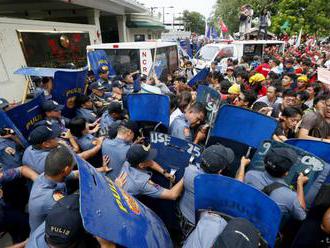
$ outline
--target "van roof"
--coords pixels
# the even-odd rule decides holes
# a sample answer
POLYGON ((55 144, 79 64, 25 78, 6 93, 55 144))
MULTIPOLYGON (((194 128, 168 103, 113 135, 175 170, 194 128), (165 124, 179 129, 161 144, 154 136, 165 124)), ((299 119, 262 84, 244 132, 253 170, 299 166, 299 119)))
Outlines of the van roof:
POLYGON ((229 41, 222 41, 218 43, 213 43, 205 45, 208 46, 223 47, 224 45, 233 44, 285 44, 285 42, 284 41, 274 40, 248 40, 244 41, 232 40, 233 41, 227 40, 229 41))
POLYGON ((176 45, 178 44, 174 42, 165 42, 153 41, 149 41, 147 42, 132 42, 112 43, 107 43, 91 45, 87 46, 87 50, 102 49, 149 49, 162 47, 166 47, 176 45))

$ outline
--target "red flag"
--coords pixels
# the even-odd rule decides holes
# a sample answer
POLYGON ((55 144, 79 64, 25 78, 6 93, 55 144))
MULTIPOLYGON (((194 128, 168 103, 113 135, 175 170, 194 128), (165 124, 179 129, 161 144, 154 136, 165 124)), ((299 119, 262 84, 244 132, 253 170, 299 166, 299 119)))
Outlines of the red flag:
POLYGON ((221 18, 219 18, 219 24, 221 28, 221 31, 224 33, 228 32, 228 29, 224 22, 223 22, 221 18))

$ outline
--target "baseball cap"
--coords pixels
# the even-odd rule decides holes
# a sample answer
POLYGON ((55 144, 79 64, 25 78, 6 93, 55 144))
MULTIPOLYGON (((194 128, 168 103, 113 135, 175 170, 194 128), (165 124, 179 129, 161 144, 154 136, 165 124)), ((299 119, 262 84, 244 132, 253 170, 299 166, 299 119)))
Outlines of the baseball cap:
POLYGON ((282 176, 285 173, 290 170, 291 166, 295 163, 297 159, 297 155, 295 151, 289 148, 270 148, 265 157, 264 158, 265 167, 267 171, 274 175, 282 176))
POLYGON ((218 248, 258 248, 260 239, 258 231, 254 226, 254 225, 247 220, 242 218, 236 218, 229 221, 227 225, 224 229, 222 233, 218 236, 215 242, 213 247, 218 248))
POLYGON ((94 82, 89 86, 91 90, 96 89, 100 90, 104 89, 104 87, 101 82, 94 82))
POLYGON ((59 111, 63 110, 64 106, 59 104, 55 101, 51 100, 49 100, 47 101, 42 104, 42 108, 44 112, 55 111, 59 111))
POLYGON ((123 111, 122 104, 119 102, 114 101, 112 102, 108 105, 108 110, 109 114, 114 113, 122 113, 123 111))
POLYGON ((233 85, 229 87, 228 92, 230 94, 238 94, 236 95, 240 94, 240 85, 239 85, 235 83, 233 85))
POLYGON ((204 150, 201 156, 201 167, 205 172, 210 173, 215 173, 219 171, 229 167, 234 160, 235 156, 234 157, 234 153, 231 149, 224 146, 220 144, 216 144, 218 145, 214 145, 210 146, 204 150))
POLYGON ((83 226, 81 217, 79 209, 79 194, 71 194, 63 198, 56 203, 47 216, 45 222, 45 238, 48 244, 53 246, 68 247, 72 245, 81 240, 82 236, 85 232, 83 226))
POLYGON ((28 138, 29 143, 33 145, 35 145, 43 143, 43 142, 57 137, 58 135, 57 133, 53 131, 53 130, 50 126, 44 125, 40 126, 38 126, 33 129, 30 134, 28 138))
POLYGON ((130 130, 135 133, 139 132, 138 131, 138 127, 137 123, 133 121, 128 120, 126 121, 122 121, 120 124, 120 126, 122 126, 130 130))
POLYGON ((267 79, 265 77, 264 75, 260 73, 256 73, 256 74, 251 77, 250 76, 249 83, 252 84, 259 83, 267 79))
POLYGON ((119 88, 123 88, 123 86, 119 80, 117 80, 112 83, 112 88, 116 88, 114 87, 119 88))
POLYGON ((5 99, 4 98, 0 98, 0 108, 3 109, 7 108, 9 106, 9 102, 5 99))
POLYGON ((100 64, 98 68, 98 72, 101 73, 107 73, 109 70, 109 66, 106 64, 100 64))
POLYGON ((129 163, 133 166, 136 166, 141 163, 146 161, 155 159, 157 155, 157 150, 153 149, 152 150, 149 144, 149 146, 145 146, 140 144, 133 144, 129 149, 126 155, 126 158, 129 163))
POLYGON ((308 82, 308 79, 306 75, 302 75, 298 77, 297 80, 298 81, 308 82))

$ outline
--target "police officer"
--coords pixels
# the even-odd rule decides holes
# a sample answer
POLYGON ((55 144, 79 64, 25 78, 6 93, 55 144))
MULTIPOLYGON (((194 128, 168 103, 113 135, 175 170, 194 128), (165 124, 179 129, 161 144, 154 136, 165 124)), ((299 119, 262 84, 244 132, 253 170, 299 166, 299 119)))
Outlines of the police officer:
MULTIPOLYGON (((7 184, 19 179, 23 176, 31 180, 35 180, 38 176, 36 173, 26 166, 15 167, 17 168, 3 169, 0 170, 0 232, 8 232, 11 236, 14 243, 23 242, 28 236, 30 231, 28 221, 28 216, 25 212, 24 209, 26 202, 25 202, 24 206, 16 206, 9 202, 8 203, 8 199, 7 184), (6 196, 6 199, 3 197, 6 196)), ((21 199, 24 193, 23 191, 18 192, 21 199)), ((15 196, 17 199, 17 192, 15 196)))
POLYGON ((85 95, 80 95, 76 97, 75 102, 75 106, 77 107, 76 112, 76 117, 83 118, 88 122, 90 123, 94 123, 97 119, 97 115, 96 108, 94 110, 94 106, 93 103, 89 97, 85 95))
POLYGON ((165 170, 159 165, 153 161, 157 154, 156 150, 150 148, 150 144, 148 147, 138 144, 133 144, 129 149, 126 155, 127 162, 125 162, 120 174, 127 173, 127 180, 123 187, 124 190, 133 195, 146 195, 154 198, 158 198, 170 200, 176 200, 180 195, 182 191, 183 187, 183 181, 182 179, 169 190, 158 185, 150 180, 151 176, 146 170, 148 168, 155 170, 163 174, 167 179, 173 180, 173 177, 165 170))
POLYGON ((79 245, 84 244, 83 248, 84 247, 96 247, 92 244, 90 244, 91 240, 91 236, 86 233, 83 226, 81 217, 79 209, 79 194, 75 193, 74 194, 65 196, 63 199, 61 199, 52 207, 44 221, 35 231, 31 233, 29 240, 26 246, 28 248, 38 248, 61 247, 82 247, 79 245))
POLYGON ((107 92, 105 92, 105 89, 101 82, 95 82, 90 85, 90 90, 91 88, 92 93, 90 96, 91 99, 95 107, 97 108, 98 112, 99 113, 103 113, 105 109, 105 108, 109 103, 111 100, 111 93, 107 92))
POLYGON ((187 234, 194 228, 195 224, 195 216, 194 199, 195 195, 194 184, 194 178, 199 175, 207 173, 212 174, 221 174, 224 170, 229 168, 234 160, 234 154, 232 150, 222 145, 213 145, 206 148, 203 152, 201 156, 201 161, 200 166, 192 164, 186 167, 183 178, 184 187, 184 191, 179 203, 179 216, 181 228, 184 236, 186 239, 187 234))
POLYGON ((204 129, 200 129, 195 136, 193 133, 193 129, 203 122, 206 116, 206 110, 203 104, 199 103, 194 103, 193 105, 189 107, 184 115, 181 115, 175 118, 170 126, 169 131, 171 135, 171 136, 186 140, 186 141, 191 142, 197 144, 202 141, 206 137, 206 133, 204 129))
POLYGON ((119 176, 122 166, 126 159, 126 155, 133 141, 137 127, 136 123, 129 121, 125 121, 127 122, 122 122, 119 126, 117 131, 117 135, 115 139, 106 138, 102 145, 102 152, 103 156, 106 155, 111 158, 109 166, 112 170, 108 174, 109 177, 114 180, 119 176))
POLYGON ((264 156, 265 171, 260 171, 252 170, 246 173, 245 178, 244 176, 245 168, 249 163, 241 165, 239 169, 237 178, 242 181, 253 186, 259 190, 263 191, 270 196, 270 198, 278 204, 281 210, 283 218, 282 219, 282 225, 288 218, 292 217, 298 220, 303 220, 306 216, 306 205, 303 186, 307 182, 308 178, 301 173, 298 177, 297 182, 297 192, 292 191, 283 178, 287 176, 290 169, 297 159, 297 155, 295 151, 289 148, 270 148, 265 157, 264 156))
POLYGON ((13 130, 9 128, 1 128, 0 131, 0 162, 3 166, 4 169, 15 168, 21 165, 22 163, 23 149, 22 145, 20 141, 13 130))
POLYGON ((66 124, 67 126, 69 120, 66 118, 62 117, 61 112, 63 110, 64 106, 59 104, 55 101, 51 100, 47 100, 49 101, 45 101, 42 105, 42 108, 46 116, 45 120, 49 121, 52 125, 54 132, 59 133, 65 132, 67 131, 66 124))
POLYGON ((45 163, 45 172, 39 175, 39 176, 35 181, 32 187, 28 205, 29 215, 29 220, 30 226, 32 233, 44 221, 49 212, 58 200, 62 198, 67 192, 64 180, 70 175, 71 178, 77 176, 77 173, 71 173, 75 163, 73 156, 69 149, 64 146, 60 146, 53 149, 47 156, 45 163))
POLYGON ((108 106, 107 111, 105 111, 101 117, 100 124, 100 128, 102 133, 107 133, 107 132, 109 129, 109 127, 113 122, 124 119, 124 111, 121 103, 120 102, 112 101, 108 106))
POLYGON ((136 72, 134 73, 125 72, 122 74, 122 78, 124 94, 128 94, 133 93, 134 89, 134 80, 133 75, 137 73, 136 72))
POLYGON ((201 213, 201 217, 195 229, 188 238, 184 244, 183 248, 194 247, 198 247, 207 248, 211 247, 218 248, 258 248, 260 243, 260 238, 259 233, 255 226, 247 220, 242 218, 235 218, 231 220, 227 223, 217 212, 206 211, 201 213))
POLYGON ((43 125, 42 126, 38 126, 32 130, 29 136, 28 140, 31 145, 26 149, 23 155, 23 159, 22 160, 23 164, 28 166, 35 171, 40 174, 40 173, 44 172, 45 166, 45 161, 47 156, 50 151, 58 146, 58 141, 57 134, 52 130, 51 126, 43 125))
POLYGON ((97 81, 98 82, 103 86, 105 91, 107 92, 111 92, 112 90, 111 82, 109 80, 109 66, 106 64, 100 64, 98 68, 99 78, 97 81))

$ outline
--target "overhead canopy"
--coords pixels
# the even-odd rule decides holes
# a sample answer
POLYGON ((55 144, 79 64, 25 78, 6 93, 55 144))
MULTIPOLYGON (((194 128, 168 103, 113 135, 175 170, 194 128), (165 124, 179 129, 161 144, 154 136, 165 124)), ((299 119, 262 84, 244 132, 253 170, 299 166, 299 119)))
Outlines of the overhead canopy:
POLYGON ((128 28, 140 28, 157 29, 165 29, 165 26, 160 23, 156 22, 148 21, 130 21, 126 24, 128 28))
POLYGON ((50 77, 54 77, 55 72, 58 71, 76 72, 85 70, 87 68, 73 69, 53 68, 34 67, 22 67, 24 68, 20 68, 15 71, 14 74, 16 74, 28 76, 50 77))

